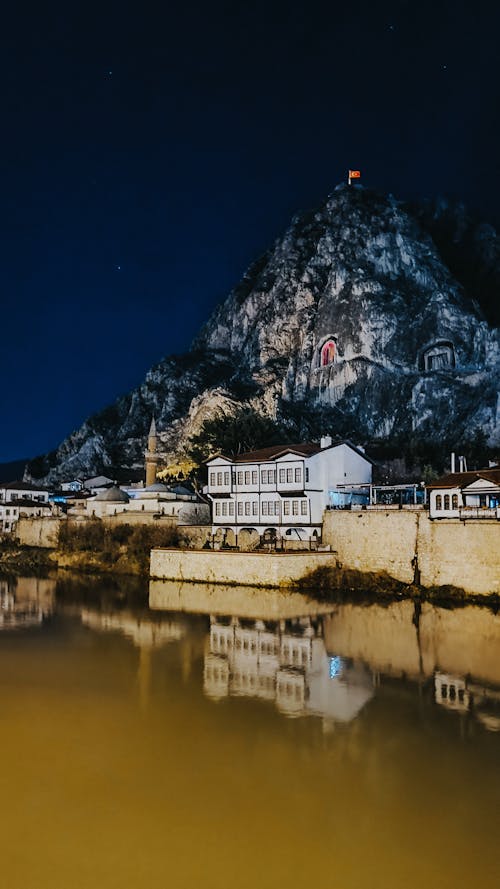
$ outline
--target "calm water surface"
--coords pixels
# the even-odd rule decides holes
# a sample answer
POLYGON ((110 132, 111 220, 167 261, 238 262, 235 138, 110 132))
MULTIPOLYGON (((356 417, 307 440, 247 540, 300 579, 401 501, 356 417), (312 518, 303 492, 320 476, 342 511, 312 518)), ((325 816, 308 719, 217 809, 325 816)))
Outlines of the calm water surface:
POLYGON ((322 606, 296 595, 153 582, 144 596, 108 581, 80 583, 30 579, 0 580, 1 771, 0 786, 1 886, 7 889, 85 889, 270 887, 348 889, 495 887, 500 886, 500 617, 485 609, 444 610, 425 605, 417 612, 412 604, 322 606))

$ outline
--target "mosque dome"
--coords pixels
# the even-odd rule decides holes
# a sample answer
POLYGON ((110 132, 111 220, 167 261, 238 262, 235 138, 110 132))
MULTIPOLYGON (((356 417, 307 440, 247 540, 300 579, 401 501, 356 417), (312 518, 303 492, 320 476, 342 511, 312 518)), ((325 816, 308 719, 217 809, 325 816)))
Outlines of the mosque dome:
POLYGON ((130 499, 126 492, 122 491, 118 486, 115 485, 101 492, 95 497, 95 501, 104 502, 128 503, 130 499))
POLYGON ((167 486, 158 482, 152 484, 139 491, 135 499, 139 500, 152 499, 163 499, 161 500, 175 499, 175 495, 171 492, 167 486))

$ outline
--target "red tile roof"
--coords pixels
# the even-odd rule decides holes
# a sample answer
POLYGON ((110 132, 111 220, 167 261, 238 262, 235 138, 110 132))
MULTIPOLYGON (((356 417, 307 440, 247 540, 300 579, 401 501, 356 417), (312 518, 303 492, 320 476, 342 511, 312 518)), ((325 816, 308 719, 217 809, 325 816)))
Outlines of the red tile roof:
POLYGON ((479 479, 483 479, 496 485, 500 485, 500 466, 499 468, 485 469, 454 473, 450 473, 427 485, 427 489, 450 488, 463 488, 468 486, 479 479))
POLYGON ((242 462, 263 462, 275 459, 288 453, 295 454, 299 456, 308 457, 313 455, 321 451, 321 447, 317 444, 310 442, 305 443, 286 445, 277 445, 243 453, 235 456, 233 462, 237 463, 242 462))

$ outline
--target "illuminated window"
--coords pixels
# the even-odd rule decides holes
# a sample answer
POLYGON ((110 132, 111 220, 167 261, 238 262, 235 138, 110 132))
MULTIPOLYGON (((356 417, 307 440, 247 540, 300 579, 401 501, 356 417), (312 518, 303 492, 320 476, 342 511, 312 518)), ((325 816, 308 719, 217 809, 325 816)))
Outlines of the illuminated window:
POLYGON ((457 494, 453 494, 452 497, 452 509, 456 510, 457 508, 458 510, 458 496, 457 494))
POLYGON ((336 345, 334 341, 330 339, 322 346, 321 353, 321 366, 327 366, 335 362, 336 345))
POLYGON ((437 511, 441 511, 442 509, 442 496, 437 494, 435 502, 436 504, 436 509, 437 511))

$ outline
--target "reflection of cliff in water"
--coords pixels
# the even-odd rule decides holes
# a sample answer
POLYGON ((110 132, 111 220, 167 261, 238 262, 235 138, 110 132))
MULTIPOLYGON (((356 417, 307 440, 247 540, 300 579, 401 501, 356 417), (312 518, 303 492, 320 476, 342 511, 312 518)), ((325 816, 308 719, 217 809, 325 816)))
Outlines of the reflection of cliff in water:
POLYGON ((17 577, 15 578, 0 578, 0 630, 24 629, 41 625, 54 612, 55 596, 55 584, 53 580, 32 577, 28 578, 17 577))

